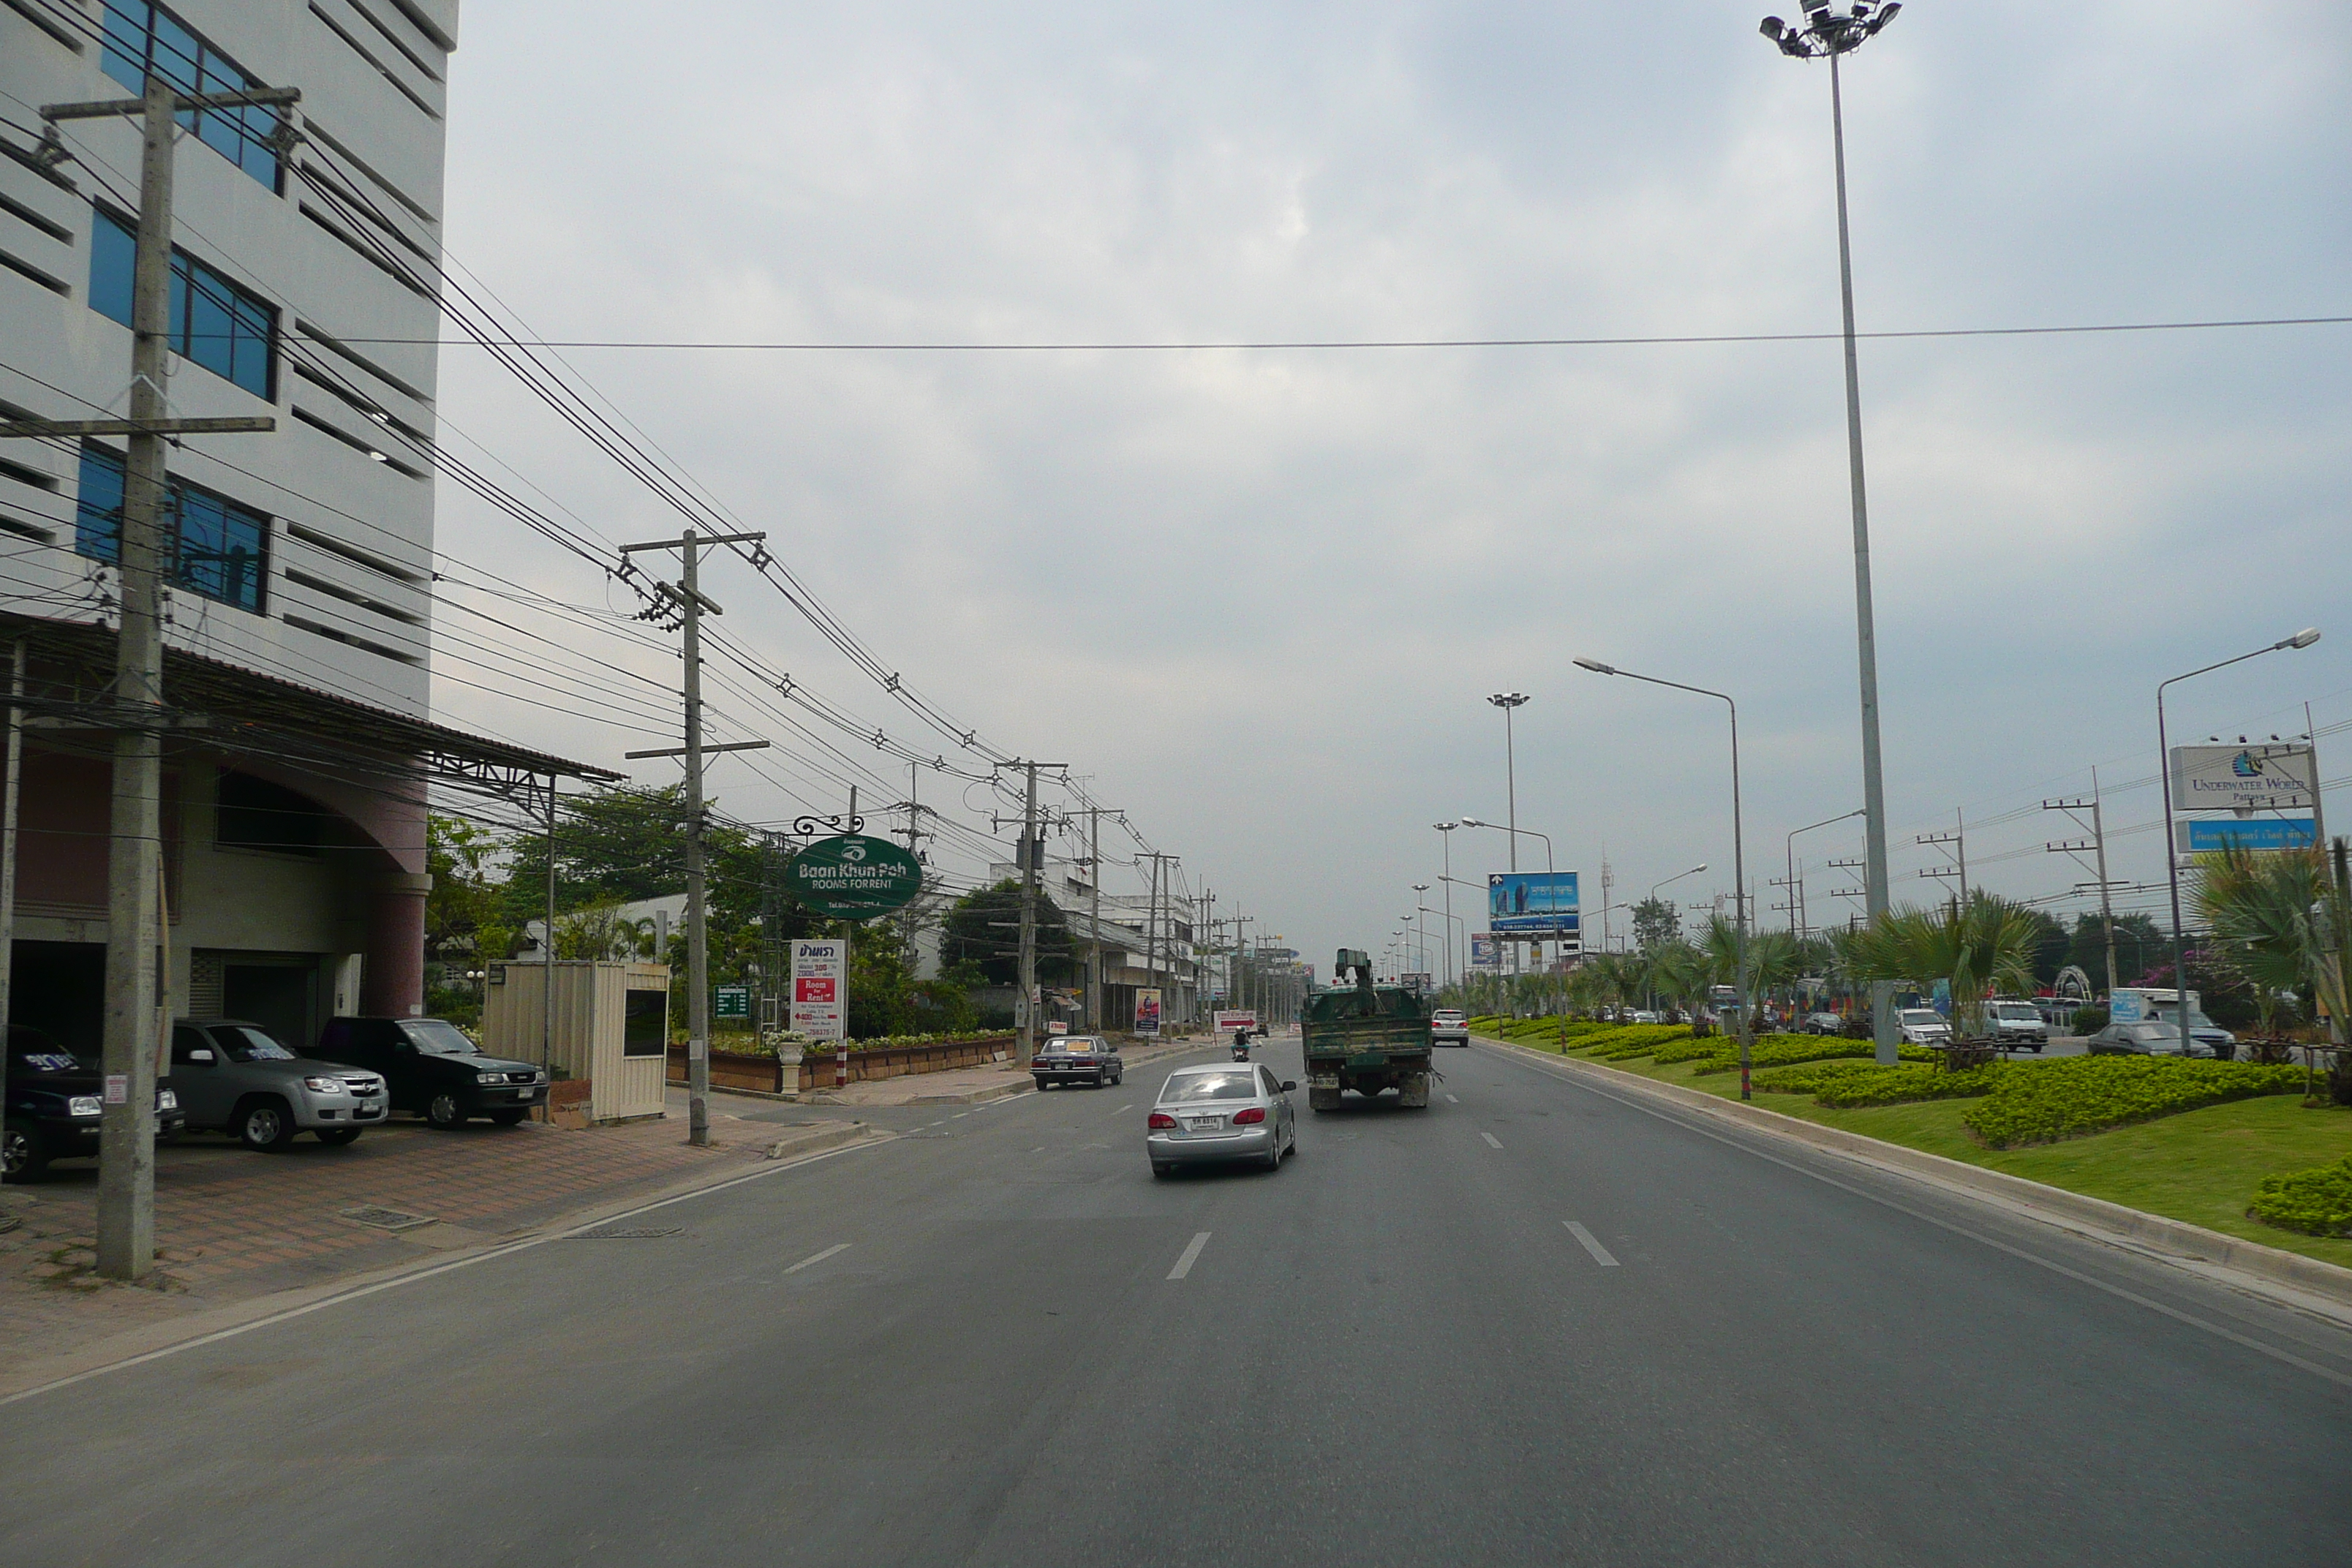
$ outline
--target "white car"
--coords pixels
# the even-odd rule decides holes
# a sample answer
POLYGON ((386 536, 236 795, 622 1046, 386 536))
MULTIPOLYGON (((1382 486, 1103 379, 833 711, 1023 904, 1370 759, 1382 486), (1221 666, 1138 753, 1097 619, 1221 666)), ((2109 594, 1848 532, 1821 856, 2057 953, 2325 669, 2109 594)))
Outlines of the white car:
POLYGON ((1950 1026, 1941 1015, 1931 1008, 1907 1008, 1898 1011, 1898 1020, 1902 1043, 1924 1047, 1937 1047, 1949 1044, 1951 1039, 1950 1026))
POLYGON ((1459 1010, 1439 1009, 1433 1013, 1431 1022, 1433 1045, 1451 1045, 1466 1047, 1470 1040, 1465 1014, 1459 1010))

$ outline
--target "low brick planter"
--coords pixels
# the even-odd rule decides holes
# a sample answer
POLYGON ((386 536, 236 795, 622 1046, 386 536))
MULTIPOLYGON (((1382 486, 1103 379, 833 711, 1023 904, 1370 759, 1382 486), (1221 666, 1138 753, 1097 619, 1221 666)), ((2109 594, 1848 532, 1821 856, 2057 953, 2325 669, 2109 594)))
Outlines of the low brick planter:
MULTIPOLYGON (((783 1081, 787 1069, 774 1057, 713 1050, 708 1058, 711 1087, 766 1093, 788 1092, 793 1086, 783 1081)), ((668 1051, 666 1076, 668 1083, 683 1085, 688 1081, 687 1051, 683 1046, 672 1046, 668 1051)))
MULTIPOLYGON (((851 1051, 848 1059, 850 1081, 864 1082, 982 1065, 1010 1055, 1015 1037, 1010 1034, 971 1041, 918 1047, 851 1051)), ((775 1093, 825 1089, 835 1086, 835 1062, 833 1053, 812 1054, 794 1068, 767 1056, 713 1051, 709 1056, 709 1079, 714 1088, 775 1093)), ((666 1078, 672 1085, 688 1082, 688 1063, 685 1047, 674 1046, 668 1051, 666 1078)))

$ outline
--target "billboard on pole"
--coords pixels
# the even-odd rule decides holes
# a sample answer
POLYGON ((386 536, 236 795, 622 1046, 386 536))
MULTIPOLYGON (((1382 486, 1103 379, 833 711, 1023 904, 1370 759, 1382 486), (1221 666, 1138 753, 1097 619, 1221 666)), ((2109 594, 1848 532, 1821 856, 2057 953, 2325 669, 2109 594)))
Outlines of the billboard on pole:
POLYGON ((840 1042, 845 1035, 846 974, 846 942, 833 940, 798 940, 793 942, 790 1028, 814 1040, 840 1042))
POLYGON ((2264 743, 2261 744, 2178 746, 2171 748, 2174 805, 2177 810, 2190 811, 2254 807, 2309 810, 2315 800, 2314 753, 2305 743, 2264 743))
POLYGON ((1491 933, 1473 933, 1470 938, 1470 967, 1475 970, 1494 971, 1500 969, 1500 941, 1491 933))
POLYGON ((1509 935, 1548 937, 1575 935, 1580 931, 1579 875, 1576 871, 1490 873, 1488 879, 1490 931, 1509 935))
POLYGON ((1156 1037, 1160 1033, 1161 1002, 1162 994, 1160 987, 1138 988, 1135 994, 1133 1034, 1139 1037, 1156 1037))

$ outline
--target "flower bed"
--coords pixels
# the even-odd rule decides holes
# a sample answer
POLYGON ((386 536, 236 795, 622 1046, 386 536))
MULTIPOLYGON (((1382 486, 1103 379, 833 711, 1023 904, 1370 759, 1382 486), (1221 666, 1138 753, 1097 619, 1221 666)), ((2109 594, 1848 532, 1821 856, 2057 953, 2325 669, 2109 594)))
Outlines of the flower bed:
POLYGON ((2263 1178, 2248 1213, 2249 1216, 2271 1225, 2313 1236, 2352 1237, 2352 1156, 2333 1164, 2263 1178))
POLYGON ((2237 1099, 2303 1091, 2303 1070, 2291 1067, 2134 1056, 2095 1056, 2009 1066, 1995 1076, 1990 1094, 1961 1113, 1963 1124, 1989 1147, 2001 1149, 2053 1142, 2237 1099))

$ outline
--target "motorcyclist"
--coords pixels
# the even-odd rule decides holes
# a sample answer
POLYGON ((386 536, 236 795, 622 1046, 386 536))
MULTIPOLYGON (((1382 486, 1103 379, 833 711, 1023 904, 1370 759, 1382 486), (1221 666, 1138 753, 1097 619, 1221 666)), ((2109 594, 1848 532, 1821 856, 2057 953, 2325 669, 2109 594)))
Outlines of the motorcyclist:
POLYGON ((1238 1028, 1234 1031, 1233 1048, 1233 1060, 1237 1061, 1248 1061, 1250 1033, 1246 1028, 1238 1028))

